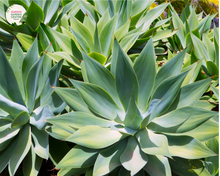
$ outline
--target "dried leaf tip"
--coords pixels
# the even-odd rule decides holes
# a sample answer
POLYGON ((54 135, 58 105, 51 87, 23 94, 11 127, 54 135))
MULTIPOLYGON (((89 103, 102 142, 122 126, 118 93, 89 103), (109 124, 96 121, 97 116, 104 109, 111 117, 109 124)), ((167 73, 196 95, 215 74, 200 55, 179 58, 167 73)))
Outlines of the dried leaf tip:
POLYGON ((88 16, 87 11, 85 15, 86 16, 88 16))

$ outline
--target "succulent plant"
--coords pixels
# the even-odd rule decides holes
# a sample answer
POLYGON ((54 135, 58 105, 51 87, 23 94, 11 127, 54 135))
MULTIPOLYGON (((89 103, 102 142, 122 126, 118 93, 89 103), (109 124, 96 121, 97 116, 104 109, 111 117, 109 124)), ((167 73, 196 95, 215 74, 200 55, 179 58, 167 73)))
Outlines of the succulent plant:
MULTIPOLYGON (((41 22, 50 26, 53 27, 57 25, 64 14, 73 6, 74 2, 70 2, 69 4, 66 4, 60 0, 50 1, 34 0, 36 1, 27 0, 23 1, 19 0, 5 0, 0 2, 0 36, 0 42, 1 46, 4 46, 4 48, 9 48, 10 50, 13 41, 14 35, 15 37, 18 33, 22 33, 17 37, 23 37, 28 39, 31 37, 36 37, 36 36, 39 31, 39 26, 41 22), (12 25, 7 22, 6 17, 6 12, 9 6, 14 5, 14 4, 18 4, 23 6, 26 10, 26 12, 21 19, 23 24, 19 25, 12 25), (60 9, 61 1, 64 6, 60 9)), ((28 50, 27 48, 24 49, 28 50)))
POLYGON ((168 36, 172 36, 177 31, 168 30, 158 32, 155 32, 166 23, 168 23, 170 19, 162 21, 157 19, 164 10, 170 3, 165 3, 153 9, 149 10, 150 5, 155 1, 150 0, 144 3, 137 1, 134 2, 130 1, 117 1, 117 7, 114 0, 113 4, 101 1, 95 1, 93 6, 89 2, 81 1, 76 1, 79 5, 73 7, 68 14, 64 15, 59 24, 56 30, 54 30, 42 24, 42 29, 49 39, 48 46, 51 41, 54 48, 54 52, 46 54, 53 60, 58 61, 62 58, 66 60, 65 64, 67 71, 65 74, 70 77, 76 76, 81 77, 81 68, 80 61, 83 60, 81 50, 99 62, 107 67, 111 64, 114 37, 116 38, 125 52, 127 52, 132 48, 134 44, 138 46, 144 44, 149 40, 153 33, 156 33, 153 38, 154 41, 157 41, 168 36), (145 39, 142 41, 142 36, 145 39))
POLYGON ((57 86, 60 71, 63 61, 60 61, 58 64, 51 68, 51 60, 44 55, 38 59, 38 47, 37 40, 36 38, 29 51, 28 51, 25 56, 17 41, 14 39, 10 61, 0 47, 0 174, 8 164, 8 169, 10 176, 14 175, 23 161, 23 173, 28 176, 33 175, 37 175, 43 159, 48 159, 49 155, 49 135, 46 133, 45 128, 48 123, 44 120, 62 112, 66 105, 56 94, 51 86, 57 86))
POLYGON ((98 62, 82 52, 85 67, 84 82, 74 80, 70 80, 75 88, 66 88, 54 87, 55 91, 66 103, 73 111, 47 120, 52 126, 47 128, 48 133, 52 136, 58 139, 68 141, 76 144, 56 166, 60 170, 58 175, 70 175, 86 173, 86 175, 98 176, 111 174, 120 175, 150 175, 171 176, 173 172, 180 173, 184 175, 207 173, 208 171, 202 163, 203 158, 218 156, 202 143, 218 135, 218 113, 200 108, 194 106, 198 101, 210 84, 211 78, 206 79, 188 84, 186 81, 190 72, 182 69, 184 59, 186 51, 181 52, 171 59, 156 73, 156 67, 155 54, 153 46, 152 39, 150 40, 133 64, 128 56, 122 49, 116 39, 114 42, 114 49, 112 58, 111 71, 98 62))

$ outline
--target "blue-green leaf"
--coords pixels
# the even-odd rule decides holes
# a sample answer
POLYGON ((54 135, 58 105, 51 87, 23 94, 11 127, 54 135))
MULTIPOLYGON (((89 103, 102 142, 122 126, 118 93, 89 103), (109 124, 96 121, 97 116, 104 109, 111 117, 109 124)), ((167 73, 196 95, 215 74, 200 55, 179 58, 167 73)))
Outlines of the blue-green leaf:
POLYGON ((143 112, 147 106, 149 98, 151 94, 152 90, 154 86, 156 73, 156 64, 155 59, 156 61, 155 54, 153 46, 152 39, 152 37, 148 42, 146 46, 144 48, 141 53, 136 60, 133 67, 135 72, 136 73, 139 85, 138 108, 139 107, 143 112), (146 75, 148 75, 148 77, 146 80, 146 75))

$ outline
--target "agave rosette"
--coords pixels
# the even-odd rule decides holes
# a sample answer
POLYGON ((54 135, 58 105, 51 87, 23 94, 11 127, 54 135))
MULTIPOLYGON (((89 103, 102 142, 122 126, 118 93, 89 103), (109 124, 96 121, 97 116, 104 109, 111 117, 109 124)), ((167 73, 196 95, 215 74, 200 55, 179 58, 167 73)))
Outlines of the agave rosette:
POLYGON ((117 175, 151 175, 170 176, 173 169, 174 173, 179 170, 183 173, 194 173, 207 171, 201 163, 200 159, 208 157, 216 156, 216 154, 205 146, 203 142, 218 135, 218 113, 200 108, 194 106, 198 101, 210 84, 211 78, 183 85, 183 83, 188 79, 189 71, 182 70, 183 62, 186 50, 178 54, 168 62, 156 73, 156 64, 153 44, 151 39, 133 64, 115 39, 111 68, 111 72, 101 64, 84 53, 83 56, 85 67, 84 82, 73 80, 71 81, 75 88, 64 88, 54 87, 55 91, 66 103, 73 111, 47 120, 52 126, 47 129, 48 133, 54 137, 63 140, 75 143, 76 144, 56 166, 60 170, 58 175, 71 175, 84 173, 95 176, 113 173, 117 175), (193 160, 192 165, 187 159, 193 160), (177 162, 180 160, 184 160, 184 162, 177 162), (187 163, 188 167, 183 168, 187 163))
MULTIPOLYGON (((83 1, 76 1, 77 3, 61 20, 59 25, 56 30, 47 27, 42 24, 42 28, 49 40, 53 45, 55 52, 47 53, 50 58, 58 62, 62 58, 66 60, 65 64, 66 68, 70 67, 70 71, 68 71, 64 74, 71 76, 81 76, 81 70, 84 66, 80 66, 80 60, 83 60, 81 50, 91 57, 107 67, 111 62, 114 38, 117 38, 123 50, 127 53, 139 39, 143 37, 146 39, 137 45, 139 45, 146 43, 155 31, 169 21, 170 19, 162 21, 163 20, 157 20, 169 3, 165 3, 153 9, 149 10, 150 5, 155 1, 146 1, 145 3, 138 1, 114 1, 108 4, 107 2, 99 1, 95 1, 94 6, 87 2, 83 1), (151 29, 151 24, 155 21, 153 29, 151 29)), ((177 31, 168 34, 166 30, 165 30, 164 34, 162 30, 152 38, 156 41, 174 34, 177 31)))
MULTIPOLYGON (((32 37, 36 37, 37 33, 40 32, 39 26, 41 22, 42 22, 47 25, 53 27, 57 25, 62 17, 74 4, 74 2, 71 2, 67 4, 63 2, 60 0, 50 1, 34 0, 36 1, 27 0, 23 1, 19 0, 15 0, 11 1, 9 0, 5 0, 0 2, 0 41, 1 45, 5 47, 6 48, 11 48, 14 36, 15 36, 24 41, 26 38, 26 44, 31 41, 32 37), (26 9, 26 12, 23 16, 21 20, 22 25, 19 25, 9 24, 6 19, 6 11, 10 6, 16 4, 18 4, 22 6, 26 9), (63 7, 60 9, 61 2, 62 2, 63 7)), ((24 46, 27 51, 28 49, 29 48, 24 46)), ((29 46, 32 44, 27 45, 29 46)))
POLYGON ((8 164, 8 170, 10 175, 15 175, 17 170, 23 161, 23 171, 24 175, 37 175, 43 159, 48 159, 49 155, 49 136, 45 130, 47 123, 44 119, 50 118, 59 113, 62 112, 66 105, 54 92, 52 86, 57 86, 59 75, 62 65, 62 60, 52 68, 51 60, 44 55, 39 58, 38 53, 38 45, 36 38, 29 51, 24 55, 17 41, 14 40, 11 56, 9 61, 2 49, 0 47, 0 118, 0 172, 2 172, 8 164))

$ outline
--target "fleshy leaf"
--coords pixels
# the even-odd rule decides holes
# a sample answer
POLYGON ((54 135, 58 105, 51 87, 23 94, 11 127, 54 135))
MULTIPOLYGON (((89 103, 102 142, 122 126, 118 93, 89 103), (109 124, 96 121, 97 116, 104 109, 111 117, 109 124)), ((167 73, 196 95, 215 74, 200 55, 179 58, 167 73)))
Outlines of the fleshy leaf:
POLYGON ((139 87, 138 106, 141 110, 143 112, 147 106, 147 104, 153 88, 154 87, 156 72, 156 61, 155 54, 153 46, 152 37, 148 42, 146 46, 144 48, 141 53, 136 60, 133 67, 138 79, 139 87), (148 77, 146 80, 146 75, 148 75, 148 77))
POLYGON ((156 89, 158 85, 164 80, 172 76, 176 75, 180 73, 183 65, 183 61, 186 53, 186 50, 183 51, 178 54, 173 58, 170 60, 164 65, 163 66, 158 72, 156 78, 155 87, 156 89))
POLYGON ((125 150, 122 155, 121 154, 120 160, 123 166, 129 171, 131 171, 131 175, 135 175, 138 172, 145 166, 148 161, 148 158, 146 154, 141 150, 137 141, 135 137, 129 137, 127 145, 125 150))
POLYGON ((109 93, 113 99, 122 110, 123 108, 119 98, 116 90, 115 79, 111 73, 103 66, 99 63, 97 62, 93 59, 88 56, 84 53, 83 52, 83 56, 86 68, 86 71, 88 79, 89 82, 99 86, 109 93))
POLYGON ((9 61, 6 56, 1 47, 0 48, 0 72, 1 70, 0 79, 0 85, 1 87, 4 91, 11 99, 12 100, 20 104, 24 105, 24 102, 22 98, 16 78, 9 61))
POLYGON ((157 134, 149 130, 145 129, 144 129, 140 131, 135 135, 140 144, 142 150, 146 153, 152 155, 161 155, 170 157, 171 156, 168 148, 168 141, 165 135, 159 134, 157 134))
POLYGON ((70 88, 65 88, 55 87, 54 89, 55 91, 69 107, 75 111, 79 111, 84 112, 91 113, 88 107, 79 94, 76 89, 70 88))
POLYGON ((83 112, 71 112, 69 113, 63 114, 59 116, 53 118, 47 119, 47 122, 51 123, 62 128, 62 125, 66 125, 65 124, 73 128, 79 129, 85 126, 92 125, 96 125, 102 127, 110 127, 110 125, 111 121, 106 120, 95 116, 94 115, 83 112), (68 122, 68 124, 65 123, 68 122))
POLYGON ((79 93, 88 106, 95 112, 107 119, 113 120, 114 119, 118 116, 116 115, 120 115, 122 112, 119 108, 115 103, 111 96, 103 89, 100 87, 92 84, 71 80, 71 81, 76 88, 79 93), (102 110, 105 109, 105 111, 102 110))
POLYGON ((16 116, 11 125, 12 128, 15 127, 22 125, 25 125, 30 119, 30 118, 29 114, 25 111, 22 112, 16 116))
POLYGON ((30 124, 31 124, 38 128, 40 130, 41 130, 45 127, 47 122, 45 121, 44 120, 48 118, 50 118, 54 116, 50 109, 51 108, 47 105, 43 107, 40 107, 34 110, 33 113, 32 115, 31 113, 30 124))
POLYGON ((94 166, 93 175, 103 175, 107 174, 113 170, 117 167, 121 165, 120 158, 120 157, 124 151, 125 147, 126 147, 127 141, 125 140, 123 140, 106 149, 100 152, 97 158, 94 166))
POLYGON ((158 87, 154 93, 152 97, 152 99, 161 99, 161 101, 157 107, 157 111, 153 111, 151 114, 150 119, 149 117, 149 122, 156 117, 168 109, 171 104, 175 99, 180 89, 180 87, 184 79, 187 74, 187 72, 186 72, 175 76, 173 76, 163 81, 158 87))
POLYGON ((73 142, 86 147, 95 149, 104 148, 109 146, 115 143, 125 137, 127 135, 123 135, 117 131, 113 130, 112 130, 109 128, 105 128, 97 126, 95 126, 89 125, 91 126, 86 126, 81 128, 77 131, 71 136, 67 139, 67 141, 73 142))
POLYGON ((198 159, 207 157, 212 156, 216 156, 216 154, 214 153, 197 140, 191 137, 187 136, 167 136, 169 145, 169 149, 171 156, 177 156, 182 158, 191 159, 198 159))
POLYGON ((98 155, 99 150, 92 149, 84 147, 77 145, 69 151, 65 156, 58 164, 58 165, 55 167, 59 169, 60 168, 83 168, 88 167, 93 165, 98 155))
POLYGON ((15 148, 12 153, 12 155, 9 162, 9 171, 10 175, 14 175, 16 172, 23 159, 24 159, 30 149, 31 145, 31 136, 30 127, 29 125, 25 125, 21 130, 19 134, 18 141, 15 148))
POLYGON ((127 58, 125 53, 122 50, 120 46, 119 47, 119 51, 117 59, 115 78, 116 82, 116 86, 119 97, 125 110, 126 111, 127 111, 130 98, 132 94, 133 89, 134 91, 135 100, 137 100, 138 94, 138 88, 139 88, 136 74, 135 73, 127 58))
POLYGON ((166 157, 158 155, 148 155, 148 162, 144 168, 145 171, 151 175, 166 176, 171 176, 172 174, 171 175, 171 170, 168 159, 166 157))

